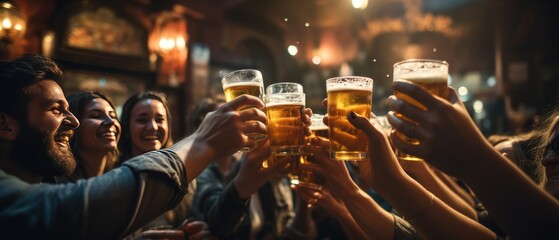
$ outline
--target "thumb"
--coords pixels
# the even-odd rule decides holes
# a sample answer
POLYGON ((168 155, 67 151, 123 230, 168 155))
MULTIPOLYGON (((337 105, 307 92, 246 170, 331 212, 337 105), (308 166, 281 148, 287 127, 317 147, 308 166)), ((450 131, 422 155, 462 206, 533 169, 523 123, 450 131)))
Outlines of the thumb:
POLYGON ((459 96, 458 96, 457 92, 454 88, 449 86, 447 90, 448 94, 448 99, 452 104, 456 103, 460 103, 458 104, 463 105, 462 101, 461 101, 459 96))
POLYGON ((378 140, 378 137, 383 134, 377 130, 370 121, 369 119, 352 111, 347 116, 349 122, 355 127, 360 130, 363 131, 369 140, 378 140))

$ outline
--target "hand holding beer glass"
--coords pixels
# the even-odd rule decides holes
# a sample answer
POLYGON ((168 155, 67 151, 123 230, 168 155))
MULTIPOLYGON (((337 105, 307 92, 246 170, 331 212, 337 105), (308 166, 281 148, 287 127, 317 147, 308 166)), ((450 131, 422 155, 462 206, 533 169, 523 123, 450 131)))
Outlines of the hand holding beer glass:
MULTIPOLYGON (((448 95, 447 91, 448 71, 448 63, 443 61, 424 59, 410 59, 394 64, 393 80, 406 80, 419 85, 424 88, 432 94, 440 97, 446 99, 448 95)), ((397 136, 401 138, 402 140, 416 145, 420 144, 418 140, 413 138, 413 133, 418 124, 406 117, 396 113, 398 116, 407 121, 413 123, 412 127, 407 133, 396 132, 397 136)), ((430 106, 425 106, 416 101, 403 93, 395 92, 395 96, 423 110, 427 110, 430 106)), ((398 158, 402 160, 420 161, 423 159, 398 151, 397 152, 398 158)))
POLYGON ((328 120, 330 139, 330 158, 337 160, 364 160, 368 158, 367 139, 365 135, 362 131, 355 128, 347 119, 347 115, 352 111, 368 118, 370 117, 372 100, 373 80, 365 77, 351 76, 346 77, 341 77, 331 78, 326 81, 328 104, 328 120))
MULTIPOLYGON (((232 100, 241 95, 246 94, 254 96, 259 98, 263 101, 264 90, 263 85, 264 87, 262 75, 260 71, 251 69, 243 69, 227 73, 222 79, 222 85, 224 90, 224 94, 227 102, 232 100)), ((247 136, 252 140, 254 144, 259 141, 266 139, 268 137, 264 134, 258 133, 248 133, 247 136)), ((247 147, 240 150, 248 151, 251 149, 247 147)))
MULTIPOLYGON (((304 170, 300 168, 301 165, 310 164, 315 161, 314 156, 306 148, 301 156, 298 163, 293 166, 289 175, 290 181, 292 185, 298 185, 317 190, 321 190, 324 180, 323 175, 311 170, 304 170)), ((311 124, 310 128, 311 132, 311 135, 305 137, 305 146, 310 146, 313 138, 321 137, 322 138, 328 139, 328 127, 323 122, 324 115, 317 114, 313 114, 311 118, 311 124)))

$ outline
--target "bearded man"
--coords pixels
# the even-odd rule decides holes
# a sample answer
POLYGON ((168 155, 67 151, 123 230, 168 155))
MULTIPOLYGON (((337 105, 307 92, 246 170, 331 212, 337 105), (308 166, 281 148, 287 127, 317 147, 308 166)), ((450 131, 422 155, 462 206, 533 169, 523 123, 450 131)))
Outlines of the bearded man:
MULTIPOLYGON (((186 192, 187 186, 212 160, 230 155, 244 147, 253 145, 246 134, 253 133, 266 133, 266 118, 263 112, 255 108, 239 111, 244 106, 264 107, 262 101, 255 97, 245 95, 227 103, 205 118, 200 127, 194 134, 165 149, 144 154, 128 161, 121 166, 101 176, 64 185, 38 184, 44 176, 70 174, 76 166, 68 144, 74 129, 79 126, 77 119, 68 110, 68 104, 60 85, 61 71, 51 59, 38 55, 26 55, 11 62, 0 62, 0 235, 2 239, 112 239, 121 238, 178 204, 186 192)), ((183 229, 187 235, 190 229, 183 229)))

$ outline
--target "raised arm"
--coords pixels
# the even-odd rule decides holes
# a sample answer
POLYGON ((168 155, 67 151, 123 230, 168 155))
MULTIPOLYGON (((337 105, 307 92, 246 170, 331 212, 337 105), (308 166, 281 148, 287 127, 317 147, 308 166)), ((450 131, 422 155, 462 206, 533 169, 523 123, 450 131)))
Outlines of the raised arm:
MULTIPOLYGON (((304 170, 315 171, 322 174, 325 178, 325 182, 324 187, 331 193, 333 197, 342 201, 350 216, 369 239, 393 239, 394 233, 394 220, 392 216, 381 207, 367 194, 358 187, 352 180, 343 162, 331 160, 327 151, 328 142, 320 139, 313 139, 313 145, 307 149, 314 155, 315 163, 307 165, 301 165, 300 168, 304 170)), ((342 211, 334 211, 336 218, 347 218, 342 211)), ((356 228, 349 225, 343 227, 356 228)), ((350 221, 345 224, 351 224, 350 221)))
POLYGON ((308 207, 315 206, 319 206, 323 208, 326 212, 336 219, 349 239, 367 239, 367 236, 354 219, 349 211, 341 200, 335 198, 324 188, 317 190, 305 187, 294 186, 294 189, 304 201, 308 203, 308 207))
POLYGON ((188 182, 195 178, 212 160, 232 155, 243 147, 252 145, 246 133, 267 133, 266 127, 267 121, 266 114, 257 108, 264 108, 263 102, 258 98, 248 95, 243 95, 223 105, 214 112, 208 114, 194 134, 168 148, 176 152, 185 163, 187 171, 188 182), (243 106, 251 105, 256 107, 239 111, 243 106))
POLYGON ((478 223, 454 210, 406 174, 399 164, 381 127, 377 120, 372 121, 354 113, 350 113, 348 119, 355 127, 365 132, 368 138, 369 146, 370 161, 360 161, 360 169, 365 170, 364 179, 396 209, 419 232, 422 237, 432 239, 495 239, 495 234, 478 223))
POLYGON ((464 215, 474 220, 477 220, 477 215, 472 205, 470 205, 441 180, 429 166, 423 161, 411 161, 401 160, 400 163, 407 173, 429 191, 451 207, 464 215))
POLYGON ((432 96, 419 86, 406 81, 395 81, 393 88, 408 95, 428 107, 429 111, 424 111, 392 96, 388 99, 388 104, 391 109, 408 117, 420 125, 413 127, 408 123, 399 118, 391 111, 388 115, 388 120, 394 128, 421 141, 421 145, 412 145, 401 141, 398 137, 392 136, 393 144, 404 151, 414 155, 422 157, 438 168, 465 181, 473 190, 498 223, 510 237, 530 239, 555 235, 554 223, 559 217, 559 204, 555 199, 539 188, 519 169, 501 155, 488 143, 470 118, 465 108, 458 98, 454 89, 449 89, 451 102, 432 96))

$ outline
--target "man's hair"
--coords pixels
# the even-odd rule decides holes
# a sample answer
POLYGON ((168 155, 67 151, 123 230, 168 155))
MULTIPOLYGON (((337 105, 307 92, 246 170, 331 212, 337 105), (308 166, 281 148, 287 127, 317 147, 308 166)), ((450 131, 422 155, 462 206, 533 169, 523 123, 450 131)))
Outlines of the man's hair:
POLYGON ((59 83, 62 78, 62 72, 54 61, 46 57, 35 54, 27 54, 19 58, 9 62, 0 62, 0 112, 3 112, 21 121, 25 118, 26 111, 29 98, 28 98, 30 86, 39 81, 46 80, 53 80, 59 83))

